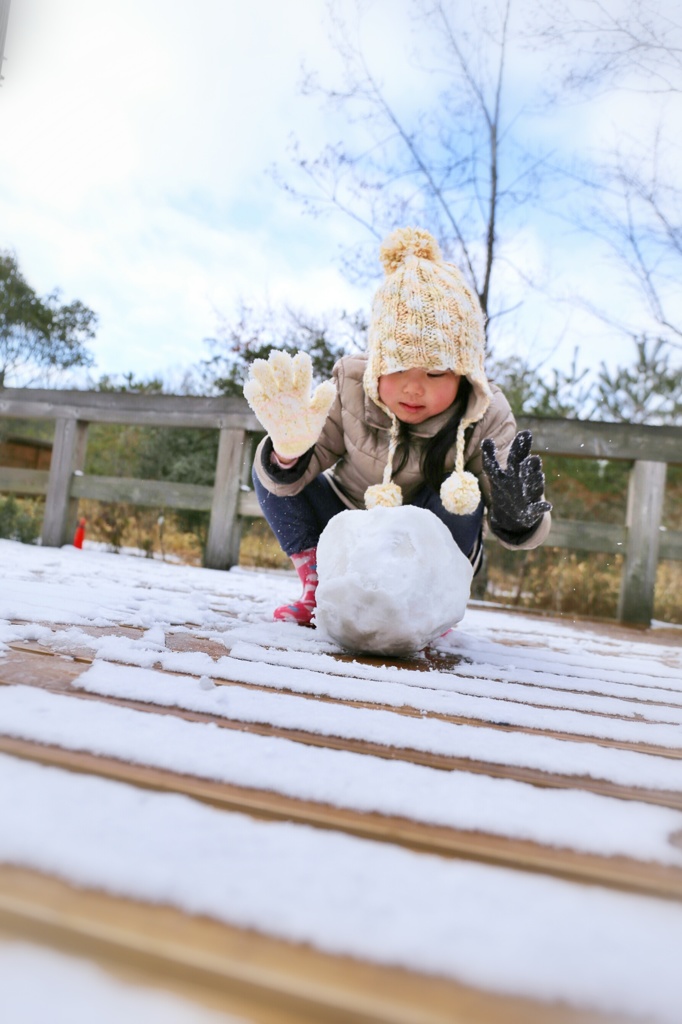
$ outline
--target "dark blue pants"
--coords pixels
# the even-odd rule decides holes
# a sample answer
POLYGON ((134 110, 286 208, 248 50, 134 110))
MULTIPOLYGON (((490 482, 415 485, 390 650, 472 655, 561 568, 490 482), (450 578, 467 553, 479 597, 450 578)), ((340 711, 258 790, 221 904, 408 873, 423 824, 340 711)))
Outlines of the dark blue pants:
MULTIPOLYGON (((277 497, 262 486, 254 471, 253 478, 255 492, 264 515, 283 550, 289 556, 316 546, 322 532, 330 519, 347 508, 334 491, 324 475, 320 474, 296 496, 277 497)), ((409 504, 429 510, 445 524, 461 551, 473 561, 480 548, 483 517, 483 501, 474 513, 465 516, 452 514, 444 508, 438 494, 431 488, 425 485, 412 498, 409 504)))

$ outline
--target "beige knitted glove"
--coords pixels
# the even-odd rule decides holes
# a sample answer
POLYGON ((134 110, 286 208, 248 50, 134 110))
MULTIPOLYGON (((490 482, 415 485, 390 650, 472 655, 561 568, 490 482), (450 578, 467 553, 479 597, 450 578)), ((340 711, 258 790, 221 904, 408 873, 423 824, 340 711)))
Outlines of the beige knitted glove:
POLYGON ((282 456, 292 458, 300 456, 315 444, 319 437, 336 394, 336 387, 331 380, 317 386, 312 395, 312 361, 307 353, 299 352, 293 358, 285 352, 272 351, 268 360, 255 359, 250 369, 249 378, 242 391, 258 419, 269 434, 275 452, 282 456))

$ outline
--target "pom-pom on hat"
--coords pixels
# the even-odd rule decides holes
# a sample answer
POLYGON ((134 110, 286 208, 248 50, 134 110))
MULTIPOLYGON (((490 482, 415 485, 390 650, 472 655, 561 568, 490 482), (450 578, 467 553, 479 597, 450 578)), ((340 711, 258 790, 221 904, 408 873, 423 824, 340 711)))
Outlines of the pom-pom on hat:
POLYGON ((474 400, 467 417, 460 422, 457 432, 455 470, 444 482, 441 489, 441 499, 448 510, 456 514, 470 514, 477 508, 481 496, 476 477, 463 470, 464 434, 467 427, 482 418, 490 403, 491 394, 484 367, 485 349, 484 319, 478 299, 456 266, 444 261, 438 244, 431 234, 420 228, 401 228, 390 234, 381 246, 380 255, 386 276, 374 297, 368 339, 368 361, 363 381, 366 394, 392 418, 389 458, 382 483, 369 488, 364 495, 367 508, 378 505, 401 505, 402 497, 399 487, 391 481, 393 456, 396 447, 399 422, 379 398, 378 384, 380 376, 414 368, 438 371, 450 370, 467 378, 472 385, 474 400))

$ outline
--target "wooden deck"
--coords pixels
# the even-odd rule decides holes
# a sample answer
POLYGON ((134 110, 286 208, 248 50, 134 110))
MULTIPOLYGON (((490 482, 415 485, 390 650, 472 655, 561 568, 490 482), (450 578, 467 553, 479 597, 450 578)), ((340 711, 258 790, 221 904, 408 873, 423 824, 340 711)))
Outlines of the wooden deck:
MULTIPOLYGON (((563 1024, 617 1019, 553 1004, 491 992, 446 979, 329 954, 174 909, 115 897, 94 889, 77 889, 52 876, 6 865, 0 869, 0 938, 19 937, 92 959, 120 977, 180 994, 202 1006, 261 1022, 403 1022, 413 1024, 484 1021, 493 1024, 563 1024)), ((376 812, 366 812, 191 775, 19 736, 1 735, 0 752, 29 761, 125 782, 146 790, 181 793, 213 807, 245 813, 258 819, 291 821, 430 854, 485 863, 627 893, 652 895, 676 902, 682 897, 682 868, 623 856, 601 856, 504 835, 448 827, 376 812)), ((553 772, 522 764, 455 755, 349 737, 328 735, 266 721, 251 721, 78 690, 78 680, 94 663, 91 649, 68 638, 69 624, 44 622, 52 631, 47 639, 14 641, 0 662, 0 685, 28 686, 88 702, 99 702, 192 721, 213 722, 219 729, 287 739, 310 748, 350 751, 362 756, 527 783, 539 789, 589 792, 626 802, 682 810, 682 789, 628 785, 590 774, 553 772)), ((393 705, 298 690, 304 701, 398 713, 408 721, 429 720, 462 724, 507 735, 544 736, 607 749, 653 754, 675 766, 682 757, 682 743, 649 742, 646 737, 625 738, 567 729, 557 714, 557 729, 504 721, 485 710, 458 714, 406 704, 393 705)), ((652 675, 662 667, 660 686, 649 702, 640 698, 636 666, 631 673, 634 697, 615 700, 612 710, 574 711, 585 719, 623 722, 623 699, 635 706, 634 722, 659 724, 682 712, 682 690, 670 684, 669 650, 681 644, 678 630, 636 631, 585 623, 586 646, 604 644, 613 652, 633 641, 644 646, 652 675)), ((557 707, 557 695, 573 696, 586 693, 578 665, 564 648, 554 651, 554 664, 562 663, 562 687, 527 686, 527 697, 510 705, 549 710, 557 707)), ((205 654, 216 662, 228 653, 224 645, 194 634, 191 625, 166 633, 167 650, 205 654)), ((398 672, 435 668, 455 684, 462 655, 440 651, 428 661, 394 663, 398 672)), ((272 685, 212 676, 215 685, 266 693, 288 692, 276 656, 269 668, 272 685)), ((117 627, 79 626, 82 635, 142 637, 143 629, 123 624, 117 627)), ((532 637, 520 631, 500 638, 511 651, 534 651, 532 637)), ((669 837, 672 844, 682 848, 682 832, 669 837)), ((370 670, 381 664, 376 658, 361 662, 370 670)), ((607 685, 601 694, 589 693, 609 702, 607 685)), ((349 659, 338 655, 338 666, 348 666, 349 659)), ((487 664, 488 679, 496 680, 487 664)))

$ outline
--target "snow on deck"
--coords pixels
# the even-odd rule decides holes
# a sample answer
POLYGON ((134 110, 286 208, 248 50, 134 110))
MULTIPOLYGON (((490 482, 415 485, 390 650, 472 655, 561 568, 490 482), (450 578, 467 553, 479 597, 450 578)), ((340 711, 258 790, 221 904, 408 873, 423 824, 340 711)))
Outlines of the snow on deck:
MULTIPOLYGON (((411 662, 350 657, 310 630, 270 621, 272 609, 297 589, 292 574, 244 570, 222 573, 91 550, 45 549, 0 541, 0 941, 0 979, 18 1024, 29 1019, 16 971, 56 977, 52 959, 67 935, 73 948, 64 978, 92 969, 82 956, 111 960, 112 948, 133 950, 164 1000, 176 981, 170 968, 159 982, 160 960, 202 972, 215 1000, 195 1019, 324 1019, 333 1010, 345 1020, 586 1021, 596 1019, 679 1021, 682 987, 678 961, 682 926, 682 631, 670 626, 642 632, 474 606, 456 629, 411 662)), ((69 991, 75 1014, 97 999, 93 981, 69 991)), ((183 1020, 194 991, 177 993, 177 1021, 183 1020)))

